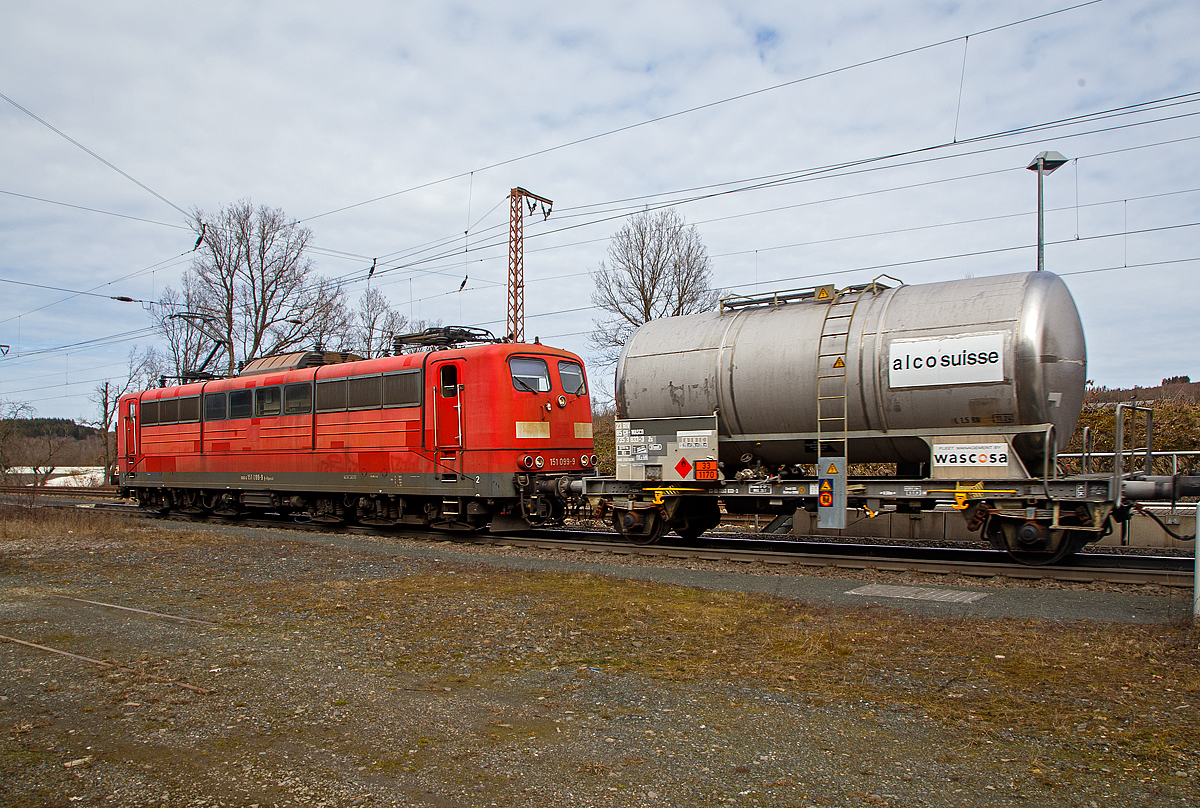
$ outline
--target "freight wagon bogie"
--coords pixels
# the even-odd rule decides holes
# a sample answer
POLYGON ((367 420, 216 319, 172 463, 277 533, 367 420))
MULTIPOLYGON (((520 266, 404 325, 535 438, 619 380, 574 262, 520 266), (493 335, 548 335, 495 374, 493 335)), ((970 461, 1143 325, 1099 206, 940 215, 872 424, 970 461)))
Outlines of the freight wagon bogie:
POLYGON ((255 513, 276 513, 326 524, 415 525, 461 531, 557 522, 595 468, 590 405, 582 362, 575 355, 546 346, 513 344, 491 339, 484 345, 463 345, 482 333, 449 327, 398 339, 396 356, 370 360, 313 352, 266 358, 249 364, 238 377, 144 391, 121 400, 119 484, 150 510, 238 517, 255 513), (435 350, 401 355, 399 348, 422 342, 435 350))

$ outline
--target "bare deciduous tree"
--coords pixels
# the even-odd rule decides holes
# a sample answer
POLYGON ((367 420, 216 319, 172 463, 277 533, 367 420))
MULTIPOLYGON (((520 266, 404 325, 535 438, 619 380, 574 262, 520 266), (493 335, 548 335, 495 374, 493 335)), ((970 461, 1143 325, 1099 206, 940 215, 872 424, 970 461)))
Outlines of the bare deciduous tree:
MULTIPOLYGON (((241 201, 210 216, 197 209, 192 224, 199 237, 194 262, 184 277, 182 293, 169 288, 162 298, 159 319, 164 336, 170 345, 173 333, 165 323, 183 305, 190 312, 207 315, 224 347, 226 372, 233 374, 239 361, 297 349, 304 344, 324 343, 348 331, 349 317, 342 289, 319 276, 306 252, 313 233, 287 218, 282 210, 241 201)), ((181 365, 198 357, 212 343, 205 338, 200 349, 181 343, 171 349, 180 376, 190 369, 181 365)))
POLYGON ((0 400, 0 477, 6 478, 10 476, 14 467, 22 464, 21 451, 18 446, 20 434, 19 430, 20 422, 32 418, 35 413, 34 409, 29 403, 6 400, 0 400))
MULTIPOLYGON (((162 372, 175 378, 182 378, 199 368, 203 360, 213 346, 213 340, 190 321, 176 316, 188 312, 200 313, 203 305, 194 287, 194 279, 190 272, 183 276, 181 292, 168 286, 161 295, 156 315, 158 328, 167 346, 165 367, 162 372)), ((211 365, 206 370, 212 371, 211 365)))
POLYGON ((651 319, 697 313, 711 308, 717 301, 716 291, 711 288, 711 263, 698 231, 672 209, 645 212, 631 216, 613 237, 608 250, 609 259, 591 273, 595 288, 592 295, 592 303, 610 315, 608 319, 594 321, 595 329, 588 341, 603 364, 614 364, 629 336, 640 326, 651 319))
POLYGON ((344 344, 346 349, 368 358, 374 358, 387 355, 392 351, 392 336, 405 330, 408 324, 407 318, 394 310, 384 294, 376 288, 368 287, 360 299, 348 340, 344 344))

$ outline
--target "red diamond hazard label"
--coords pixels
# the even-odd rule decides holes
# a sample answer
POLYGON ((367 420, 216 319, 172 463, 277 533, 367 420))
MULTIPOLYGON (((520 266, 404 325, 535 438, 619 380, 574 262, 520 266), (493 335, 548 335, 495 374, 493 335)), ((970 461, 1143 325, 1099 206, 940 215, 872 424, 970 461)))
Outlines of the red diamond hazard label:
POLYGON ((679 462, 676 464, 675 469, 681 478, 686 478, 692 469, 692 466, 686 458, 681 458, 679 462))

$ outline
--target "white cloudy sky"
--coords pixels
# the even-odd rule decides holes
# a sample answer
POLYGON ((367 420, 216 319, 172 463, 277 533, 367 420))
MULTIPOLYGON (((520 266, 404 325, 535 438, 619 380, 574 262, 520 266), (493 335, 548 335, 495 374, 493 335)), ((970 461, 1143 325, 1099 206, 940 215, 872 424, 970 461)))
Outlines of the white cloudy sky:
MULTIPOLYGON (((869 280, 883 271, 912 284, 1036 268, 1036 180, 1023 166, 1045 148, 1077 158, 1046 180, 1047 268, 1065 276, 1081 311, 1089 343, 1089 377, 1106 386, 1152 385, 1168 374, 1200 375, 1194 349, 1200 252, 1200 5, 1193 0, 928 0, 597 2, 591 4, 448 2, 106 3, 10 0, 0 14, 0 116, 0 345, 0 398, 30 402, 43 417, 90 416, 88 394, 99 380, 121 374, 130 347, 151 344, 148 311, 107 295, 150 300, 181 278, 194 239, 180 210, 212 210, 241 199, 280 208, 312 229, 322 274, 357 279, 376 256, 384 268, 373 281, 405 315, 505 331, 507 191, 517 184, 555 201, 551 218, 526 224, 527 336, 584 353, 592 318, 589 270, 604 259, 608 239, 631 209, 670 202, 702 232, 720 288, 739 293, 869 280), (457 254, 413 265, 418 249, 447 239, 457 254)), ((358 280, 346 286, 352 300, 366 287, 358 280)))

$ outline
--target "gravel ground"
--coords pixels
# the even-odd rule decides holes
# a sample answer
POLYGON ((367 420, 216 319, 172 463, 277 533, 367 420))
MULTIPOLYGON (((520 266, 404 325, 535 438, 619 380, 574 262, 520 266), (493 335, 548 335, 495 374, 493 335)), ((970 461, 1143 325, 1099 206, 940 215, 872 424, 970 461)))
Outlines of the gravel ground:
MULTIPOLYGON (((0 634, 104 662, 106 666, 8 642, 0 643, 0 803, 7 806, 137 805, 170 806, 788 806, 1195 805, 1200 786, 1200 631, 1188 625, 1130 626, 923 618, 877 608, 841 609, 808 606, 766 595, 708 591, 586 574, 498 568, 470 555, 542 557, 533 552, 404 540, 136 524, 78 514, 59 523, 27 525, 10 515, 0 526, 0 634), (82 601, 117 605, 206 622, 184 622, 82 601)), ((699 564, 779 576, 780 571, 716 562, 606 558, 605 563, 699 564)), ((898 577, 861 572, 855 577, 904 584, 898 577)))

